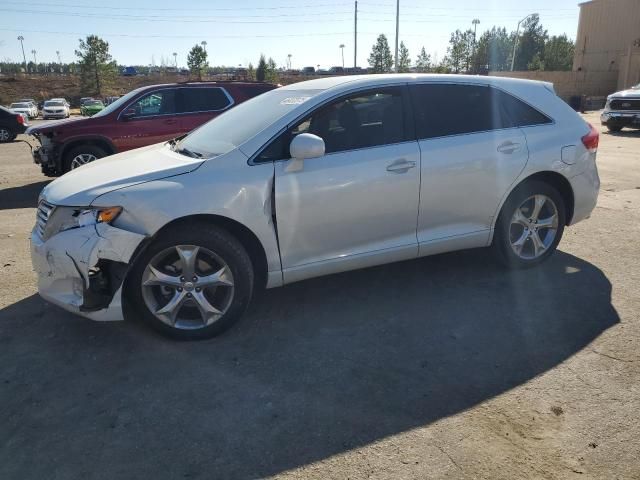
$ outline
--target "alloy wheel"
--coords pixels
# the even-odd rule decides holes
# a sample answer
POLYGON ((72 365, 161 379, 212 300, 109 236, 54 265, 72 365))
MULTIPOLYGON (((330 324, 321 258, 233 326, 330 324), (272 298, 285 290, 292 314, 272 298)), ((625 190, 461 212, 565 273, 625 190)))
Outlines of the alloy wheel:
POLYGON ((94 161, 97 159, 95 155, 91 154, 80 154, 78 155, 72 159, 70 166, 71 170, 72 170, 79 167, 83 165, 94 161))
POLYGON ((0 142, 5 142, 9 140, 11 136, 10 131, 4 128, 0 128, 0 142))
POLYGON ((222 318, 231 305, 234 295, 234 278, 229 266, 219 255, 203 247, 192 245, 177 245, 163 250, 154 256, 145 268, 141 281, 142 295, 147 308, 156 318, 173 328, 191 330, 207 327, 222 318))
POLYGON ((539 258, 551 247, 557 235, 559 218, 556 204, 547 195, 537 194, 527 198, 515 211, 512 216, 509 228, 510 245, 515 254, 522 259, 531 260, 539 258))

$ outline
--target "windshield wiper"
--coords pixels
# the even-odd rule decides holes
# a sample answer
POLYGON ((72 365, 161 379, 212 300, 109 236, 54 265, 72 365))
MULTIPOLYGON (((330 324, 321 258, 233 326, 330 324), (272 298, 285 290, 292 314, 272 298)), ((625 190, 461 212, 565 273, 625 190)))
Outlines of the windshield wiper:
POLYGON ((201 153, 192 151, 184 147, 182 147, 174 151, 178 152, 177 153, 185 155, 194 158, 203 158, 203 156, 201 153))

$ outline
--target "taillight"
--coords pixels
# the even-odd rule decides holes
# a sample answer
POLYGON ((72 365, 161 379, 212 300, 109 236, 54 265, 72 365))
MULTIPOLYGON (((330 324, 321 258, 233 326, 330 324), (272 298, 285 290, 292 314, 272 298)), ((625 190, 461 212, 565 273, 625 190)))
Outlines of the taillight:
POLYGON ((17 115, 17 122, 22 125, 24 124, 24 117, 21 115, 17 115))
POLYGON ((597 152, 599 141, 599 133, 589 122, 590 132, 581 138, 582 142, 589 152, 593 153, 597 152))

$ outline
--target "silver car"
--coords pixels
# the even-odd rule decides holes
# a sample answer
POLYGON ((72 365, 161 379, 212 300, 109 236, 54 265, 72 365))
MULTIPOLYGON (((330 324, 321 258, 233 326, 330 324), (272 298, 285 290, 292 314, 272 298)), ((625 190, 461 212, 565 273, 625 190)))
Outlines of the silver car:
POLYGON ((40 294, 50 302, 94 320, 123 320, 123 302, 132 306, 130 313, 176 339, 210 338, 228 328, 242 316, 256 289, 276 287, 313 277, 461 249, 491 247, 500 261, 511 268, 529 268, 551 257, 566 227, 587 218, 597 203, 599 179, 595 161, 599 134, 556 95, 551 84, 504 78, 403 74, 322 78, 276 89, 243 103, 178 140, 115 155, 78 168, 49 184, 41 194, 30 245, 40 294))

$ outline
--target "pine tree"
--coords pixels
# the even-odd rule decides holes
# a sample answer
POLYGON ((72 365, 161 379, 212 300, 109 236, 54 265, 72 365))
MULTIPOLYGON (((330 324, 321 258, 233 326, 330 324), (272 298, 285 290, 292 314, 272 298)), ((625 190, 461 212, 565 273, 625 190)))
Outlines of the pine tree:
POLYGON ((266 78, 267 70, 267 63, 264 54, 261 54, 256 72, 256 77, 257 81, 264 82, 266 78))
POLYGON ((368 60, 372 73, 386 73, 390 72, 393 64, 393 58, 385 35, 381 34, 377 39, 376 44, 373 45, 371 53, 368 60))
POLYGON ((399 49, 398 72, 403 73, 409 72, 410 67, 411 65, 411 61, 408 49, 402 41, 400 43, 399 49))

